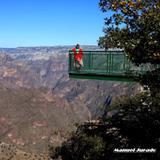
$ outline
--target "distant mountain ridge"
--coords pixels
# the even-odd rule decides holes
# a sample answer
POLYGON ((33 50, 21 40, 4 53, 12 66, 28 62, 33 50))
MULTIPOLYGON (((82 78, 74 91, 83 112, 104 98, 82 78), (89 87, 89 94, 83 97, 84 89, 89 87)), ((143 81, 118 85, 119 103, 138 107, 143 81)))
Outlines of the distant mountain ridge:
MULTIPOLYGON (((54 46, 46 47, 48 46, 40 47, 25 47, 9 48, 0 48, 0 53, 6 53, 12 57, 13 58, 17 60, 26 60, 24 61, 38 59, 48 59, 51 57, 49 56, 54 56, 56 54, 67 54, 70 49, 74 47, 74 45, 67 45, 65 46, 54 46)), ((99 50, 100 48, 98 46, 94 45, 82 45, 82 48, 85 50, 99 50)))
MULTIPOLYGON (((35 47, 37 46, 33 47, 24 47, 8 48, 0 48, 0 53, 5 52, 9 53, 7 54, 16 53, 23 53, 27 52, 27 53, 31 52, 33 53, 38 51, 43 52, 51 52, 57 50, 61 50, 61 51, 65 50, 67 51, 75 46, 73 45, 61 45, 59 46, 39 46, 35 47)), ((96 45, 82 45, 81 47, 85 50, 94 50, 101 49, 96 45)))

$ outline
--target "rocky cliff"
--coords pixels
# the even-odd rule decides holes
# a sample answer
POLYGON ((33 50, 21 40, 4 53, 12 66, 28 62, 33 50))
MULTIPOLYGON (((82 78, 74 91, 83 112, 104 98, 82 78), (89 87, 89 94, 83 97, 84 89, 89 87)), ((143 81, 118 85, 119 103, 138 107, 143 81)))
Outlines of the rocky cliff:
MULTIPOLYGON (((94 117, 101 113, 100 106, 101 108, 106 97, 106 96, 111 95, 114 101, 115 98, 121 95, 134 95, 138 90, 138 84, 118 83, 105 81, 79 80, 70 80, 67 71, 68 67, 67 64, 68 60, 67 53, 71 46, 66 47, 37 47, 9 49, 0 49, 0 105, 0 140, 17 146, 25 151, 46 152, 50 143, 54 145, 60 145, 62 141, 68 137, 75 127, 75 123, 81 123, 94 117)), ((89 46, 93 49, 98 49, 94 46, 89 46)), ((90 47, 84 46, 88 49, 90 47)))

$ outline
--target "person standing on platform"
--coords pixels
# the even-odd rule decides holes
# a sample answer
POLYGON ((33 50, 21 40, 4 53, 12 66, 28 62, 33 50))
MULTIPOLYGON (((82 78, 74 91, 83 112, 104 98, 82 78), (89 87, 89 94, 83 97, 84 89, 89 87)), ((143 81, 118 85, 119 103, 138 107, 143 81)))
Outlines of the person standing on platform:
POLYGON ((76 45, 72 50, 74 54, 74 65, 76 69, 82 69, 80 68, 84 66, 83 63, 83 51, 79 44, 76 44, 76 45))

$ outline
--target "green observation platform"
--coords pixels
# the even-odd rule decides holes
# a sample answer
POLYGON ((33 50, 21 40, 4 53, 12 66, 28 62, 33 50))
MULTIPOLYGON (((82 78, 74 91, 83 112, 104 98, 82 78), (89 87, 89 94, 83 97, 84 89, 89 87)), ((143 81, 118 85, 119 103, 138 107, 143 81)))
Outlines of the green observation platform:
POLYGON ((156 68, 159 68, 160 66, 159 64, 144 64, 139 66, 135 66, 134 64, 129 61, 124 51, 83 51, 83 59, 84 67, 83 67, 79 70, 76 69, 74 65, 74 55, 72 51, 70 49, 69 54, 69 66, 68 70, 69 76, 70 78, 83 79, 87 79, 106 80, 113 81, 132 82, 136 82, 139 76, 146 73, 148 71, 150 71, 156 68))

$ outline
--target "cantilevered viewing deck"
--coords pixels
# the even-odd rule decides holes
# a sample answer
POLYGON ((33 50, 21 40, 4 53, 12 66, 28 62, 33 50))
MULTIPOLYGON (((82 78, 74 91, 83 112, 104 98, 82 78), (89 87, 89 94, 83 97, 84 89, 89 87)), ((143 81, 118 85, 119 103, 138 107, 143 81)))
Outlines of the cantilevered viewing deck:
POLYGON ((153 65, 149 64, 145 64, 138 67, 134 65, 134 64, 130 62, 124 52, 125 51, 83 51, 84 54, 83 59, 84 67, 77 71, 74 65, 74 55, 72 51, 69 51, 69 70, 68 68, 69 76, 70 78, 85 79, 91 79, 104 80, 117 81, 132 82, 136 81, 139 76, 147 72, 147 71, 152 70, 153 65))

